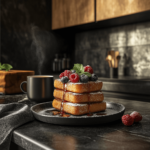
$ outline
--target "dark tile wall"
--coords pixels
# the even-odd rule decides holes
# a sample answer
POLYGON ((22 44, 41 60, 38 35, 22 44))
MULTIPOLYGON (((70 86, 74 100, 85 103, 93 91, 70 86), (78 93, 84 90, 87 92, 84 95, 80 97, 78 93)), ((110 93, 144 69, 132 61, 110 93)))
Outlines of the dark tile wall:
POLYGON ((108 51, 111 50, 118 50, 120 53, 121 58, 119 64, 119 75, 124 75, 124 68, 127 68, 127 75, 134 76, 150 76, 150 22, 144 22, 142 23, 134 24, 108 28, 77 33, 75 39, 75 62, 78 63, 82 63, 85 65, 91 65, 94 69, 95 73, 96 73, 100 76, 107 76, 109 73, 109 68, 108 64, 105 60, 108 51), (125 60, 125 56, 126 54, 126 58, 125 60))
POLYGON ((51 0, 19 0, 21 1, 15 0, 2 0, 1 3, 1 61, 3 63, 8 63, 12 65, 13 69, 28 70, 35 70, 35 74, 48 74, 52 73, 52 62, 54 58, 55 53, 69 53, 73 46, 72 41, 74 44, 74 39, 66 34, 65 35, 59 34, 51 30, 51 0))

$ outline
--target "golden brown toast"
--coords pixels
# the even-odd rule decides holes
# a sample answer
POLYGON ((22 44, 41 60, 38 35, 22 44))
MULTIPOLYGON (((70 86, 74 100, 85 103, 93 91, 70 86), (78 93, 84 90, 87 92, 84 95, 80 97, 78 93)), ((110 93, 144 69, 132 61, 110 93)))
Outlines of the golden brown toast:
POLYGON ((99 102, 103 101, 104 97, 103 93, 99 91, 99 92, 83 93, 84 94, 79 93, 67 92, 62 91, 64 90, 55 89, 54 92, 53 96, 56 98, 61 99, 63 99, 69 102, 76 103, 92 102, 99 102), (63 96, 64 94, 64 98, 63 96))
POLYGON ((66 83, 67 84, 62 83, 60 79, 55 79, 54 84, 54 86, 55 88, 64 90, 76 93, 82 93, 89 92, 100 91, 102 87, 103 83, 100 81, 90 81, 87 83, 83 83, 79 82, 75 83, 70 82, 66 83))
POLYGON ((22 82, 27 80, 27 76, 34 75, 35 73, 34 71, 22 70, 11 70, 7 71, 1 70, 0 73, 0 93, 5 94, 9 94, 22 93, 21 89, 20 88, 21 81, 22 82))
MULTIPOLYGON (((93 113, 94 112, 104 111, 106 108, 106 102, 92 103, 87 103, 81 104, 77 103, 63 102, 63 106, 62 104, 63 109, 64 112, 74 115, 81 115, 88 114, 89 112, 93 113)), ((61 103, 62 103, 61 100, 55 99, 54 99, 52 103, 52 106, 57 109, 60 110, 61 110, 61 103)))

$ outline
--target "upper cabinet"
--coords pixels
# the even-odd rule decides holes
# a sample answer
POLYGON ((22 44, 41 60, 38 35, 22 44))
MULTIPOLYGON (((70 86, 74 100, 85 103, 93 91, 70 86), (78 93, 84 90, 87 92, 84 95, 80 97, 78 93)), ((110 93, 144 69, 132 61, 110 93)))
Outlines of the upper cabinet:
MULTIPOLYGON (((142 12, 150 11, 150 0, 52 0, 52 30, 57 29, 74 26, 80 25, 97 21, 100 21, 119 17, 126 16, 132 14, 136 14, 142 12)), ((143 16, 147 21, 147 17, 149 20, 149 15, 144 16, 143 14, 143 16)), ((137 17, 137 20, 140 21, 140 18, 137 17)))
POLYGON ((52 29, 57 29, 67 27, 84 24, 87 23, 94 22, 95 20, 95 0, 52 0, 52 29))
POLYGON ((114 18, 123 16, 137 13, 142 12, 149 10, 150 10, 150 0, 96 0, 96 21, 98 21, 114 18))

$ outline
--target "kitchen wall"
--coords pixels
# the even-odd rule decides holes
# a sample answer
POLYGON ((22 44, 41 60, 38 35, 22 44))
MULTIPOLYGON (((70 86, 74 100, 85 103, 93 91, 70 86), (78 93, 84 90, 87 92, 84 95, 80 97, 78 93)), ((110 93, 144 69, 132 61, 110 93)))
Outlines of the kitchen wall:
POLYGON ((76 34, 75 41, 75 62, 78 63, 82 63, 85 65, 91 65, 94 69, 95 73, 96 73, 100 76, 107 76, 109 73, 109 68, 108 64, 105 60, 108 51, 111 50, 117 50, 120 52, 121 60, 120 58, 119 69, 119 75, 124 75, 124 68, 126 68, 127 75, 134 76, 150 76, 150 22, 141 22, 143 23, 138 23, 134 24, 115 27, 99 29, 100 30, 95 30, 83 32, 76 34))
POLYGON ((109 73, 109 68, 108 64, 105 60, 108 50, 117 50, 120 52, 121 58, 119 65, 119 75, 123 75, 125 67, 127 71, 127 75, 134 76, 150 76, 149 71, 150 73, 150 22, 145 22, 128 25, 93 30, 77 33, 74 40, 74 34, 70 33, 65 33, 56 32, 51 30, 51 0, 35 0, 37 1, 23 0, 20 1, 16 0, 1 0, 1 48, 0 59, 2 63, 8 63, 12 65, 14 69, 35 70, 36 74, 52 74, 52 62, 54 58, 54 53, 68 53, 74 57, 71 58, 71 62, 73 65, 75 57, 75 63, 82 63, 85 65, 91 65, 96 73, 100 76, 107 76, 109 73), (74 55, 74 48, 76 53, 74 55), (75 42, 75 49, 74 47, 75 42))
POLYGON ((8 63, 12 65, 13 69, 28 70, 35 70, 35 74, 48 74, 52 73, 52 64, 54 57, 55 53, 69 53, 70 50, 73 49, 73 45, 74 41, 73 36, 72 38, 67 34, 64 35, 51 31, 51 0, 19 0, 21 1, 15 0, 2 0, 1 3, 1 57, 1 63, 8 63))

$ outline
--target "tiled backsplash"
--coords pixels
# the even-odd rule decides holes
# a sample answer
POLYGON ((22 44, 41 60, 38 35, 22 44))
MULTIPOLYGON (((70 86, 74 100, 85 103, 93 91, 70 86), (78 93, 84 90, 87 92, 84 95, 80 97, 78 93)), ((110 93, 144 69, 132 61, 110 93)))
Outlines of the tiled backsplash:
POLYGON ((145 22, 141 23, 122 26, 102 29, 89 31, 84 32, 76 34, 75 49, 75 62, 78 63, 82 63, 85 65, 91 65, 94 69, 95 73, 96 73, 100 76, 107 76, 109 73, 109 68, 108 64, 105 60, 108 51, 111 50, 118 50, 120 54, 121 58, 119 64, 119 75, 124 75, 124 68, 126 67, 128 71, 128 75, 133 76, 150 76, 150 22, 145 22), (125 60, 125 56, 126 54, 126 58, 125 60))

